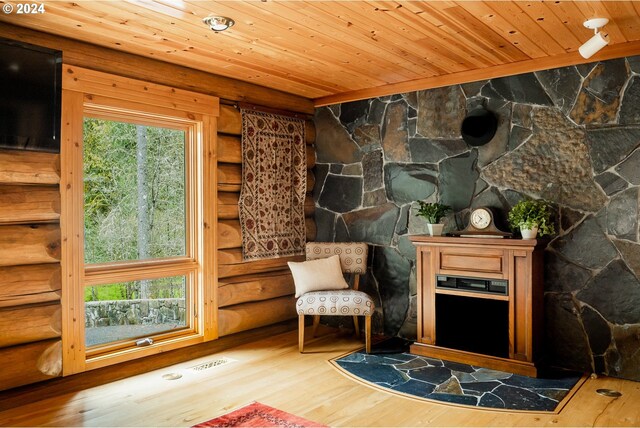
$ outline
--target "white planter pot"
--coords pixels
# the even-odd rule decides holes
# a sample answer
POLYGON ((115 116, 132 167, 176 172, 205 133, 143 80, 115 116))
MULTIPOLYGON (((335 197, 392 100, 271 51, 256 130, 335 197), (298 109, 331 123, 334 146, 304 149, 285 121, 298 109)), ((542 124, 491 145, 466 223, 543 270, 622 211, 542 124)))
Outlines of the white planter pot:
POLYGON ((428 223, 427 225, 430 236, 441 236, 443 230, 444 224, 434 224, 428 223))
POLYGON ((538 228, 539 227, 535 226, 529 229, 521 227, 520 229, 521 233, 523 239, 535 239, 537 235, 538 231, 538 228))

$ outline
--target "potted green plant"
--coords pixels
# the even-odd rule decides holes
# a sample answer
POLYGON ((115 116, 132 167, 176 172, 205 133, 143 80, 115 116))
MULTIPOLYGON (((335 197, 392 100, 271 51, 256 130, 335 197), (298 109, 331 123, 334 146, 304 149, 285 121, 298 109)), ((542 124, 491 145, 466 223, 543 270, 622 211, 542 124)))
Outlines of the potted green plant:
POLYGON ((447 205, 436 203, 428 203, 421 201, 417 201, 420 206, 415 216, 420 216, 426 218, 428 229, 430 236, 441 236, 444 224, 440 223, 441 218, 445 216, 446 212, 452 209, 447 205))
POLYGON ((522 200, 515 205, 510 211, 508 215, 508 220, 512 229, 516 230, 520 229, 523 239, 535 239, 537 235, 541 236, 554 234, 555 230, 554 225, 551 221, 551 213, 549 203, 543 200, 522 200))

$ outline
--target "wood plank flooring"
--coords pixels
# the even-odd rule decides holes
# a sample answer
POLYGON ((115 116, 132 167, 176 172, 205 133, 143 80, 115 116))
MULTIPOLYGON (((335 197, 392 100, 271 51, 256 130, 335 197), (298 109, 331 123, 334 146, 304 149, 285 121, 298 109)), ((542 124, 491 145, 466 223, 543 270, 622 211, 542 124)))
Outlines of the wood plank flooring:
POLYGON ((69 393, 22 405, 0 412, 0 426, 190 426, 210 419, 252 402, 256 401, 329 426, 594 426, 640 426, 640 383, 605 377, 588 380, 559 414, 478 410, 405 398, 372 388, 348 378, 326 361, 362 346, 352 336, 320 328, 320 338, 308 341, 303 355, 297 351, 297 332, 291 331, 180 364, 73 393, 69 393), (189 367, 224 356, 235 361, 195 373, 189 367), (594 393, 599 388, 609 388, 623 392, 620 398, 609 398, 594 393), (164 380, 163 375, 177 372, 183 376, 176 380, 164 380))

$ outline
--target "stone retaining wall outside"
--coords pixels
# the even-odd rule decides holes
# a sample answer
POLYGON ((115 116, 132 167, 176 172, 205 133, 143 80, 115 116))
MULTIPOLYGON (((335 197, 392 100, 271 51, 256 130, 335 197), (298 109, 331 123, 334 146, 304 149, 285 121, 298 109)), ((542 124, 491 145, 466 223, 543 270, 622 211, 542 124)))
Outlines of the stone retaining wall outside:
POLYGON ((185 299, 173 298, 175 299, 149 299, 127 300, 107 301, 85 302, 85 327, 103 327, 119 325, 141 325, 171 323, 184 323, 186 314, 185 307, 185 299))

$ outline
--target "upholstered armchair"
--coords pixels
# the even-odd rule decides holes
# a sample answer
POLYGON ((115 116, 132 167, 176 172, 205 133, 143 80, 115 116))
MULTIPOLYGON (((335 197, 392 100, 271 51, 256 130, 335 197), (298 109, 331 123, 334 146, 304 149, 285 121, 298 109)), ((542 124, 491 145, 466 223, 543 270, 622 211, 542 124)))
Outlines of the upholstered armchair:
POLYGON ((314 338, 321 316, 349 316, 353 317, 356 335, 359 331, 358 316, 365 316, 365 345, 367 354, 371 349, 371 317, 375 308, 374 302, 370 296, 358 290, 360 275, 366 273, 367 263, 368 247, 366 243, 333 243, 311 242, 306 244, 306 261, 299 263, 289 263, 295 283, 297 300, 296 307, 299 318, 299 351, 303 353, 304 347, 305 325, 305 315, 313 315, 313 334, 314 338), (345 281, 343 273, 352 273, 352 287, 345 281))

